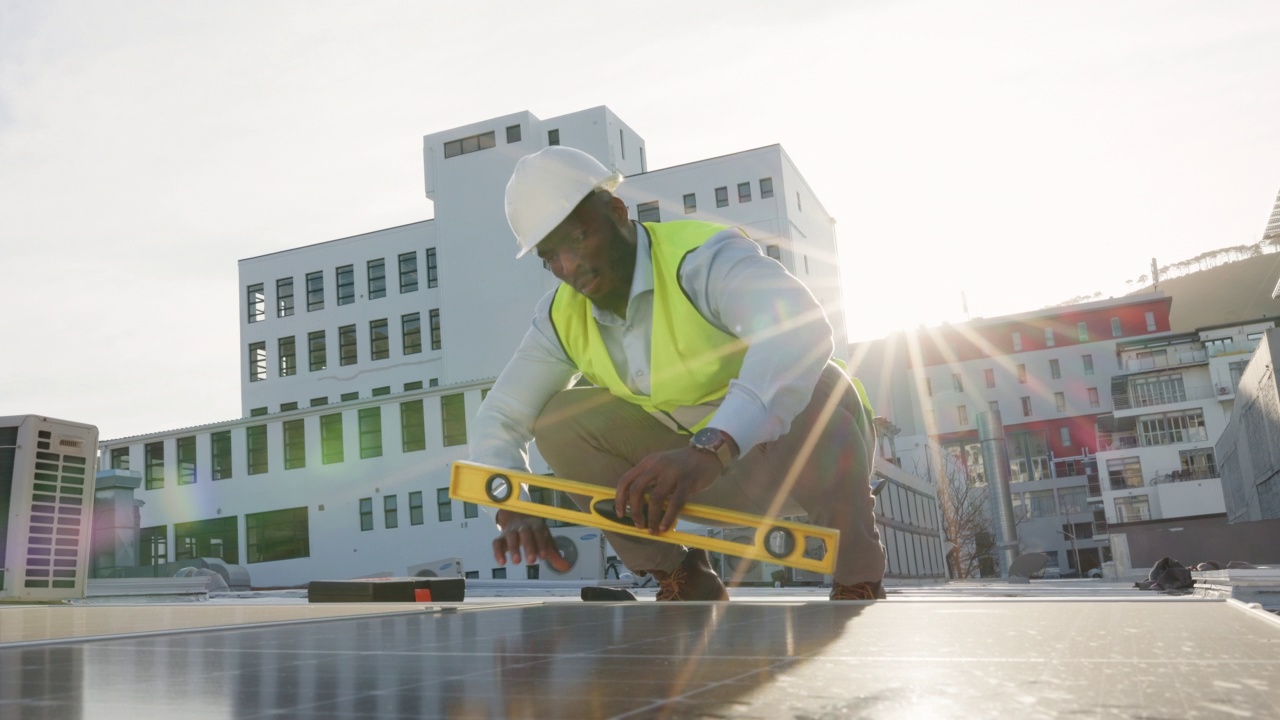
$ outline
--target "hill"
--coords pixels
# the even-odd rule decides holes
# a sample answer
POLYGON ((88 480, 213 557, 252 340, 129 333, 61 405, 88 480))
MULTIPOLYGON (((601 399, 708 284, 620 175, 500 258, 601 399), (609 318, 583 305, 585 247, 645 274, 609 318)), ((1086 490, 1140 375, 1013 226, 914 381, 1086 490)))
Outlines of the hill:
POLYGON ((1173 332, 1189 332, 1202 327, 1225 325, 1241 321, 1264 318, 1280 318, 1280 300, 1272 299, 1271 295, 1280 277, 1280 253, 1270 253, 1159 281, 1156 286, 1148 285, 1130 294, 1159 291, 1173 298, 1170 321, 1173 332))

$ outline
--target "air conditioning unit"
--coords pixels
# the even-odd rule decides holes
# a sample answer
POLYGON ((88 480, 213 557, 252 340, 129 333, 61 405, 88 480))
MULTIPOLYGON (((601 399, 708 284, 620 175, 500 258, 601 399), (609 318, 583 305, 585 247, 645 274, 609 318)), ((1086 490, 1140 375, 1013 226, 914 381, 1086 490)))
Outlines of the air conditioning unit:
POLYGON ((406 574, 411 577, 466 577, 461 558, 452 557, 425 563, 409 566, 406 574))
POLYGON ((31 415, 0 417, 0 562, 0 601, 51 602, 84 597, 90 562, 89 552, 92 523, 98 430, 93 426, 31 415))
POLYGON ((543 572, 539 574, 542 579, 565 580, 576 580, 580 579, 597 580, 604 578, 606 554, 604 533, 599 529, 580 526, 551 528, 557 546, 563 556, 570 564, 570 568, 564 572, 557 571, 548 563, 542 563, 543 572))

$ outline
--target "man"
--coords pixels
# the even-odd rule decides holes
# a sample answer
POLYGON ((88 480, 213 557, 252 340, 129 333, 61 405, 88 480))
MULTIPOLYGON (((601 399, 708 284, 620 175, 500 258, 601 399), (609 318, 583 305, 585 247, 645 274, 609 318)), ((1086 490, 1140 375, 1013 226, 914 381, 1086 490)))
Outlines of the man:
MULTIPOLYGON (((875 442, 871 414, 847 376, 831 362, 833 333, 820 306, 803 284, 736 229, 694 221, 641 224, 629 221, 625 204, 611 192, 623 180, 584 152, 555 145, 519 160, 506 189, 506 214, 524 255, 532 250, 563 284, 539 302, 529 332, 489 393, 473 425, 472 461, 527 470, 527 443, 532 439, 557 476, 616 488, 615 506, 653 534, 671 529, 688 501, 769 516, 807 513, 811 522, 842 531, 832 599, 883 599, 884 553, 875 527, 869 479, 875 442), (595 387, 568 387, 580 373, 595 387)), ((607 531, 611 544, 627 567, 650 573, 660 582, 658 600, 728 600, 727 591, 702 551, 607 531)), ((555 568, 567 568, 543 519, 499 509, 495 559, 500 564, 545 561, 555 568)))

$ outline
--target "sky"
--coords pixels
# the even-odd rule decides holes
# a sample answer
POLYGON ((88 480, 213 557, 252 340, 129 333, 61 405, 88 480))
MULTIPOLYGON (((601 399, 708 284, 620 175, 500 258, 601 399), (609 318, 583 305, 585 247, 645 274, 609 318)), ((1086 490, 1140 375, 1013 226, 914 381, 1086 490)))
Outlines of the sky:
POLYGON ((1157 257, 1162 266, 1218 247, 1257 243, 1280 188, 1280 10, 1273 0, 1210 2, 764 1, 604 3, 431 2, 0 0, 0 343, 0 415, 32 413, 96 424, 105 439, 232 419, 239 415, 238 259, 431 218, 421 167, 421 137, 432 132, 525 109, 543 118, 605 104, 644 138, 651 170, 779 142, 836 220, 850 339, 872 339, 902 329, 1028 311, 1094 292, 1122 295, 1157 257))

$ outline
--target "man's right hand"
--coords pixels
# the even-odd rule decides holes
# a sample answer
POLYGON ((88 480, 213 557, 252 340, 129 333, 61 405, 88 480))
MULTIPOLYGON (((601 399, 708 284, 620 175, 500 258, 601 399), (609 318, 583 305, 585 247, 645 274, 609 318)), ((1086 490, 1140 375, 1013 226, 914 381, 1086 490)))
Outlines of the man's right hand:
POLYGON ((533 565, 540 559, 544 560, 554 569, 560 572, 567 572, 571 567, 568 561, 563 558, 556 545, 555 540, 543 518, 499 509, 495 518, 500 534, 493 542, 494 557, 499 566, 506 566, 509 555, 512 564, 519 564, 523 561, 533 565))

